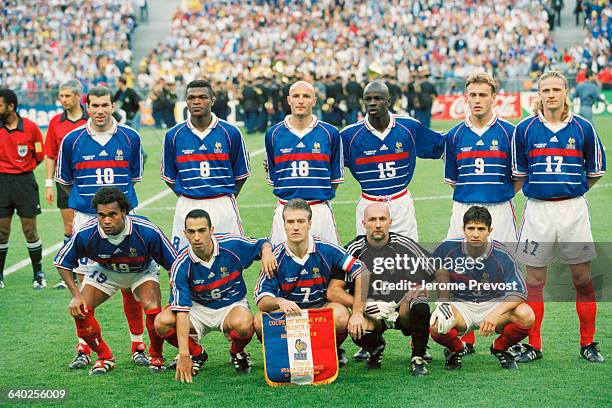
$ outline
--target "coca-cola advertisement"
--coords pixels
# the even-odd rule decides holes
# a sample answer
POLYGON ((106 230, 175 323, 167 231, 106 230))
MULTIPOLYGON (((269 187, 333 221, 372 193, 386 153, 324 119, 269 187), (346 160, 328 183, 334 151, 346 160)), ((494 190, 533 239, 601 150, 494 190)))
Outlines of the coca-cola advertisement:
MULTIPOLYGON (((469 107, 465 100, 464 95, 438 95, 432 108, 432 118, 440 120, 457 120, 464 119, 466 115, 469 111, 469 107)), ((501 93, 497 94, 495 102, 494 109, 498 116, 505 118, 518 118, 522 117, 521 99, 519 91, 514 93, 501 93)))

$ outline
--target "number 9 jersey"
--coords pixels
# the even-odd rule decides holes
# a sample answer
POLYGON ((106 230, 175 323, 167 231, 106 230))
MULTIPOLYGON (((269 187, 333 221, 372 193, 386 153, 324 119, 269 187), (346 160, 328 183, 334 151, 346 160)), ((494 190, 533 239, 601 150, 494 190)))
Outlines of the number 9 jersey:
POLYGON ((138 202, 133 183, 140 181, 142 177, 143 165, 141 144, 139 135, 134 129, 118 123, 112 118, 113 125, 108 132, 100 133, 94 131, 89 123, 70 132, 62 141, 59 151, 55 176, 56 181, 63 185, 72 186, 68 201, 69 207, 83 213, 92 214, 97 213, 91 205, 91 201, 96 192, 103 187, 116 187, 126 195, 132 208, 136 207, 138 202))

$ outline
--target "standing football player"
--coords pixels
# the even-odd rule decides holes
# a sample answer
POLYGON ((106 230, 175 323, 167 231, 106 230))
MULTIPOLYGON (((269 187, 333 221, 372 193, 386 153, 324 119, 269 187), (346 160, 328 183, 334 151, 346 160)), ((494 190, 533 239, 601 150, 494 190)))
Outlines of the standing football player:
POLYGON ((218 233, 230 233, 240 235, 244 233, 237 205, 236 198, 250 173, 249 156, 240 129, 219 118, 210 110, 215 100, 211 84, 203 80, 194 80, 186 86, 186 102, 190 117, 184 122, 175 126, 166 133, 162 151, 161 177, 178 197, 173 224, 172 241, 177 251, 187 244, 183 231, 186 214, 196 208, 207 210, 218 233))
MULTIPOLYGON (((49 204, 53 204, 54 196, 54 184, 57 191, 57 200, 56 204, 60 211, 64 227, 64 243, 71 239, 72 231, 72 226, 74 214, 74 210, 68 206, 68 195, 65 190, 59 183, 53 181, 59 149, 62 140, 68 133, 87 123, 88 117, 86 110, 80 104, 82 88, 82 84, 76 80, 70 80, 60 86, 59 91, 58 98, 64 110, 63 112, 55 116, 50 120, 46 136, 44 147, 46 158, 45 198, 49 204)), ((64 281, 60 280, 60 282, 53 287, 57 289, 66 289, 67 287, 64 281)))
POLYGON ((418 235, 414 205, 408 186, 414 173, 417 156, 423 158, 439 159, 444 151, 444 137, 439 133, 429 129, 413 118, 398 116, 389 111, 390 98, 387 86, 382 82, 376 81, 367 85, 364 91, 364 98, 367 114, 365 119, 347 127, 341 131, 344 152, 345 164, 359 183, 362 191, 356 210, 356 225, 357 235, 365 235, 365 230, 362 221, 365 208, 373 202, 388 202, 393 222, 391 230, 418 242, 418 235))
POLYGON ((253 319, 246 297, 246 287, 242 273, 257 259, 262 259, 262 272, 272 274, 276 266, 276 260, 272 252, 272 246, 266 238, 255 239, 229 234, 216 234, 209 215, 205 210, 195 209, 187 214, 184 223, 184 233, 190 245, 182 250, 172 268, 171 279, 170 306, 159 315, 155 323, 157 332, 170 343, 179 349, 179 355, 171 367, 176 369, 175 379, 185 382, 192 382, 192 376, 198 375, 208 355, 202 346, 190 336, 197 336, 198 341, 212 331, 220 331, 230 342, 230 357, 237 373, 249 373, 251 369, 250 354, 244 350, 254 334, 253 319))
MULTIPOLYGON (((126 195, 130 203, 130 208, 135 208, 138 202, 133 184, 141 180, 143 168, 141 143, 139 134, 132 128, 118 123, 112 116, 115 106, 113 99, 113 93, 109 88, 97 86, 90 89, 86 99, 89 118, 84 125, 67 134, 62 141, 58 153, 55 172, 55 179, 65 190, 68 195, 68 205, 74 212, 72 232, 76 232, 89 221, 96 218, 96 209, 92 206, 91 201, 97 191, 103 187, 116 187, 126 195)), ((131 347, 133 359, 136 365, 148 366, 150 362, 145 354, 146 346, 143 340, 144 327, 142 316, 143 312, 142 307, 135 299, 131 291, 122 290, 123 305, 131 336, 132 343, 131 347)), ((72 370, 82 368, 90 363, 90 349, 84 340, 79 339, 76 356, 69 366, 72 370)), ((86 275, 96 270, 94 262, 86 259, 81 259, 74 272, 79 275, 86 275)))
POLYGON ((580 323, 580 355, 590 362, 604 362, 603 358, 594 339, 597 306, 591 274, 591 261, 596 257, 587 202, 584 195, 604 174, 606 169, 605 152, 595 129, 585 118, 571 114, 568 83, 565 77, 557 71, 547 71, 538 78, 539 100, 532 115, 518 124, 512 139, 512 156, 513 174, 517 179, 517 185, 527 197, 517 249, 517 257, 526 265, 529 305, 534 309, 536 320, 529 334, 529 343, 524 346, 518 362, 527 362, 542 358, 542 346, 540 328, 544 314, 543 291, 547 275, 547 267, 554 259, 554 246, 558 241, 561 262, 569 265, 573 284, 576 290, 576 309, 580 323))
MULTIPOLYGON (((469 106, 469 112, 464 121, 459 123, 447 133, 445 160, 445 182, 453 188, 453 206, 447 238, 459 237, 463 236, 463 215, 473 205, 483 206, 489 210, 493 220, 491 238, 504 243, 513 243, 517 242, 516 219, 512 200, 515 193, 512 178, 510 146, 514 125, 498 117, 493 111, 496 94, 496 82, 489 74, 479 73, 469 77, 465 84, 465 98, 469 106)), ((474 332, 470 332, 462 338, 465 354, 471 354, 475 352, 474 344, 475 340, 474 332)))
POLYGON ((150 342, 149 353, 151 357, 149 368, 153 374, 165 371, 163 355, 163 339, 158 336, 154 326, 155 318, 161 311, 161 295, 159 283, 159 264, 169 271, 176 258, 176 251, 158 227, 143 217, 128 214, 131 209, 130 202, 124 193, 113 187, 103 187, 96 192, 91 203, 97 212, 97 218, 85 223, 62 248, 56 257, 54 263, 70 290, 73 296, 69 306, 70 313, 74 317, 78 334, 99 357, 90 371, 90 375, 105 374, 114 368, 115 364, 112 352, 102 337, 100 326, 94 316, 96 308, 115 294, 118 289, 129 289, 142 302, 146 315, 146 324, 150 342), (72 275, 72 271, 84 256, 97 262, 85 277, 80 291, 72 275))
POLYGON ((289 199, 300 198, 306 200, 312 208, 314 220, 311 233, 326 241, 338 244, 339 238, 335 221, 329 201, 333 199, 338 185, 344 181, 342 143, 339 132, 332 125, 318 120, 312 113, 316 100, 314 87, 309 82, 299 81, 291 86, 287 100, 291 110, 291 115, 286 116, 283 122, 276 124, 266 132, 265 141, 268 170, 268 183, 274 187, 274 193, 279 199, 274 215, 272 229, 271 240, 274 245, 286 241, 286 237, 282 215, 284 206, 289 199))
POLYGON ((20 220, 33 270, 32 288, 37 289, 46 289, 46 279, 42 269, 42 244, 37 231, 36 216, 41 213, 37 182, 33 171, 44 159, 42 135, 38 126, 27 118, 23 118, 17 113, 18 101, 16 93, 9 89, 0 89, 0 225, 0 289, 5 287, 3 276, 13 215, 16 210, 20 220))

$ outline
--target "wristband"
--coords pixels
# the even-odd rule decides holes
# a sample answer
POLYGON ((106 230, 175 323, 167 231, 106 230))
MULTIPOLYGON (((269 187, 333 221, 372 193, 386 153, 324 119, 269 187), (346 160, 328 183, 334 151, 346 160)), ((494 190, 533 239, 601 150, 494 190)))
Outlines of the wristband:
POLYGON ((45 188, 52 188, 54 184, 53 179, 46 179, 45 182, 45 188))

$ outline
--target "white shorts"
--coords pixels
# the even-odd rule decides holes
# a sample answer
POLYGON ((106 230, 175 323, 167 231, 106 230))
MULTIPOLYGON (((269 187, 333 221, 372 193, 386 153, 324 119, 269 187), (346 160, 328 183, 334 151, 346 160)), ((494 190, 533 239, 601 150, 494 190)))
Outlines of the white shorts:
POLYGON ((510 243, 517 242, 516 217, 512 200, 506 202, 494 204, 477 203, 469 204, 453 201, 452 213, 447 238, 464 237, 463 226, 463 217, 469 208, 476 205, 486 207, 492 216, 492 230, 490 238, 504 243, 510 243))
POLYGON ((199 209, 205 210, 210 216, 212 225, 215 233, 229 233, 237 235, 244 235, 244 231, 242 225, 236 201, 233 195, 227 195, 208 199, 193 199, 182 196, 179 197, 176 206, 173 224, 172 235, 172 243, 178 251, 189 243, 184 235, 185 219, 186 215, 192 210, 199 209))
MULTIPOLYGON (((83 284, 92 286, 100 290, 111 297, 115 294, 118 289, 122 289, 129 288, 134 294, 135 289, 147 281, 153 281, 159 283, 159 267, 156 263, 152 262, 148 269, 139 273, 134 273, 116 272, 102 267, 96 263, 91 267, 89 273, 84 277, 83 284)), ((135 300, 140 301, 135 294, 135 300)))
POLYGON ((418 235, 415 211, 413 200, 409 191, 406 189, 398 193, 391 196, 373 196, 363 193, 358 201, 356 209, 356 235, 365 235, 366 233, 363 223, 364 211, 369 205, 375 202, 386 202, 389 208, 392 220, 390 231, 403 235, 418 242, 418 235))
POLYGON ((455 301, 451 303, 459 312, 463 318, 466 324, 466 333, 479 329, 480 324, 490 311, 494 309, 502 303, 499 301, 492 300, 478 303, 476 302, 463 301, 459 302, 455 301))
POLYGON ((208 308, 196 302, 193 303, 189 313, 190 321, 197 333, 198 342, 207 334, 213 331, 218 331, 223 333, 223 326, 225 319, 232 309, 236 307, 243 307, 250 311, 246 298, 225 307, 218 309, 208 308))
MULTIPOLYGON (((312 220, 311 235, 318 237, 324 240, 340 246, 340 241, 335 220, 331 206, 328 201, 313 201, 309 203, 312 211, 312 220)), ((287 240, 282 214, 285 201, 279 201, 275 209, 272 226, 271 237, 272 245, 276 245, 287 240)))
POLYGON ((516 250, 516 258, 527 266, 540 267, 549 265, 554 260, 556 243, 558 243, 560 259, 563 264, 575 264, 587 262, 595 259, 596 255, 591 229, 587 199, 581 196, 561 201, 545 201, 529 198, 525 205, 518 244, 516 250))
MULTIPOLYGON (((72 226, 73 235, 74 234, 83 227, 84 224, 93 219, 97 219, 96 215, 84 213, 79 211, 75 210, 74 215, 72 226)), ((98 264, 88 258, 83 258, 79 260, 79 266, 73 270, 74 273, 87 276, 93 269, 98 264)))

